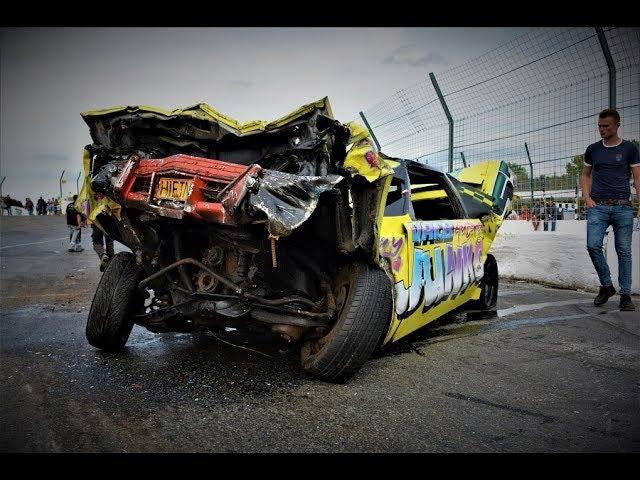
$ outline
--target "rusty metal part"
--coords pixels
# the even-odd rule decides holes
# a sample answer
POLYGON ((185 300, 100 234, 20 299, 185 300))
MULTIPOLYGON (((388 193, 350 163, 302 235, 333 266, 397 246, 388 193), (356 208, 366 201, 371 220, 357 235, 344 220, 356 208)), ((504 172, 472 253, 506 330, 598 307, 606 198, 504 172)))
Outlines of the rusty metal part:
POLYGON ((241 295, 246 298, 268 306, 277 306, 284 305, 297 302, 307 305, 313 308, 317 307, 317 304, 309 300, 302 297, 296 297, 296 296, 281 298, 283 299, 265 299, 261 297, 245 292, 244 291, 241 295))
MULTIPOLYGON (((173 239, 174 255, 178 260, 182 259, 181 236, 181 232, 177 231, 173 231, 173 239)), ((178 268, 179 274, 182 281, 189 291, 193 292, 195 290, 192 282, 184 266, 180 265, 178 268)))
POLYGON ((310 318, 317 319, 324 322, 333 318, 334 314, 333 312, 313 312, 297 309, 286 308, 261 304, 255 305, 260 307, 260 308, 274 312, 286 314, 292 314, 296 316, 301 316, 310 318))
POLYGON ((233 290, 238 294, 242 294, 243 293, 242 289, 237 286, 198 261, 192 258, 185 258, 175 262, 144 279, 138 284, 138 288, 144 288, 149 283, 159 277, 174 269, 187 264, 193 265, 205 271, 222 283, 233 290))
POLYGON ((276 241, 277 241, 279 237, 273 235, 269 235, 271 250, 272 266, 273 268, 277 268, 276 245, 276 241))
POLYGON ((302 327, 326 327, 326 324, 316 321, 291 315, 278 314, 260 309, 254 309, 251 313, 251 317, 259 321, 267 323, 276 324, 290 325, 302 327))
POLYGON ((205 298, 218 299, 238 299, 241 298, 237 295, 231 295, 215 293, 203 292, 194 292, 193 295, 196 296, 205 298))
POLYGON ((196 286, 198 291, 203 292, 213 291, 217 287, 218 283, 217 279, 216 279, 206 272, 199 272, 196 276, 196 286))
MULTIPOLYGON (((141 289, 154 280, 174 269, 187 264, 193 265, 205 271, 221 283, 230 288, 239 296, 255 302, 263 306, 272 308, 292 303, 301 303, 316 309, 317 304, 305 298, 292 296, 280 299, 266 299, 244 291, 239 287, 215 272, 200 262, 192 258, 186 258, 177 261, 153 274, 139 282, 138 287, 141 289)), ((297 310, 294 313, 309 317, 324 318, 331 318, 331 313, 308 312, 297 310)))
POLYGON ((216 200, 221 202, 228 190, 232 189, 240 180, 246 176, 249 172, 254 171, 254 172, 259 171, 255 167, 262 168, 256 164, 250 164, 247 168, 243 173, 238 176, 219 192, 217 194, 215 198, 216 200))
POLYGON ((247 238, 236 238, 231 235, 223 234, 215 231, 209 230, 207 234, 226 244, 246 251, 250 253, 256 253, 260 252, 260 246, 258 245, 251 244, 247 238))
MULTIPOLYGON (((220 266, 225 257, 224 250, 219 245, 212 245, 204 251, 202 258, 202 263, 213 269, 220 266)), ((197 290, 202 292, 204 291, 211 292, 216 289, 219 284, 218 280, 213 277, 204 271, 200 271, 195 275, 197 290)))
POLYGON ((281 325, 273 325, 271 328, 272 331, 281 335, 287 342, 299 340, 304 332, 304 327, 289 325, 279 324, 281 325))

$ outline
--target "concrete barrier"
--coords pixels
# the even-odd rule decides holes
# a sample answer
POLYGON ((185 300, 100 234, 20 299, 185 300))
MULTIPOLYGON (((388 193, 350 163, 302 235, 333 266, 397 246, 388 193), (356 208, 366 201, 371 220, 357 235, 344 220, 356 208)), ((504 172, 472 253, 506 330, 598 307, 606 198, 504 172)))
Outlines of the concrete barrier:
MULTIPOLYGON (((520 220, 507 220, 502 224, 491 251, 498 261, 501 276, 509 278, 533 281, 545 284, 596 292, 600 283, 586 248, 586 220, 564 220, 556 222, 556 232, 542 231, 542 224, 539 230, 534 231, 531 222, 520 220)), ((640 295, 640 231, 636 229, 633 233, 632 242, 632 293, 640 295)), ((614 286, 619 290, 618 278, 618 265, 614 242, 610 227, 604 241, 605 256, 609 265, 614 286)))

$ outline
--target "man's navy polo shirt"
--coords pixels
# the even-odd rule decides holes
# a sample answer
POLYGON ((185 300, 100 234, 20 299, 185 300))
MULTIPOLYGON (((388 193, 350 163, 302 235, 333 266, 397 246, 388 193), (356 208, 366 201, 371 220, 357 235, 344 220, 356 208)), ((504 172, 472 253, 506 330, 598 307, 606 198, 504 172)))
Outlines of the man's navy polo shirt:
POLYGON ((619 145, 608 147, 601 141, 592 144, 587 147, 584 158, 584 165, 593 167, 592 174, 591 199, 596 200, 612 199, 629 200, 631 193, 630 189, 631 167, 640 167, 640 158, 638 149, 631 141, 623 140, 619 145))

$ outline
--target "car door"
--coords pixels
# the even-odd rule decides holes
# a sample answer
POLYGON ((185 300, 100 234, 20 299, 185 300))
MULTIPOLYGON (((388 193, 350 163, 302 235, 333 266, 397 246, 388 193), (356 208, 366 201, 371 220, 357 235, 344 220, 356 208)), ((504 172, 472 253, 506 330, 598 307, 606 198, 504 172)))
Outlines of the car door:
MULTIPOLYGON (((396 340, 438 318, 474 298, 478 298, 484 260, 484 227, 480 218, 470 218, 466 208, 455 187, 445 174, 416 164, 409 164, 405 176, 396 174, 396 191, 408 196, 409 204, 396 193, 396 207, 405 204, 404 208, 387 208, 383 224, 381 242, 381 253, 390 260, 391 269, 394 276, 394 298, 395 302, 394 321, 386 340, 396 340)), ((490 214, 490 206, 486 205, 474 213, 479 216, 490 214)))

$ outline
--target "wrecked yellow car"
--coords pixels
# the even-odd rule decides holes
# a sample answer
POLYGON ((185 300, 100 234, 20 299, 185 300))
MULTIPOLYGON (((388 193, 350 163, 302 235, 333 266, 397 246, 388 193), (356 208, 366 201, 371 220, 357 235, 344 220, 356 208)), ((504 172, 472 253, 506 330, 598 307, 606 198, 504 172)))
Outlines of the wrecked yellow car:
POLYGON ((299 348, 302 368, 318 378, 341 383, 353 376, 375 350, 394 341, 450 311, 462 307, 492 309, 497 301, 498 273, 495 259, 487 252, 504 217, 509 213, 514 184, 506 163, 493 160, 447 174, 412 161, 387 157, 376 149, 366 129, 357 123, 343 124, 334 119, 327 98, 302 107, 277 121, 240 124, 204 104, 171 112, 147 106, 119 107, 82 113, 93 141, 84 152, 85 180, 77 204, 106 233, 132 250, 115 255, 101 278, 88 315, 86 333, 90 345, 107 350, 123 349, 135 323, 153 332, 243 329, 266 335, 276 335, 299 348))

